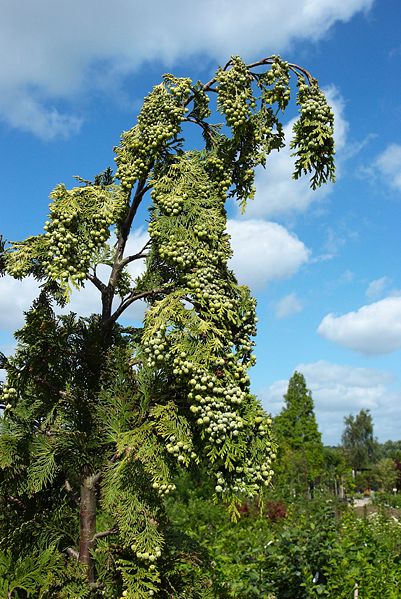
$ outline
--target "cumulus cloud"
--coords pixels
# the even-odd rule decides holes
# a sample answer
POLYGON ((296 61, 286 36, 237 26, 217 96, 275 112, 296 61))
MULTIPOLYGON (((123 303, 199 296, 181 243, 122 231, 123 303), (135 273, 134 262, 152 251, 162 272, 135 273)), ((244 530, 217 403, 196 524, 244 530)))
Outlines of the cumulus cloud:
POLYGON ((377 302, 363 306, 358 310, 339 316, 330 313, 324 317, 318 328, 318 333, 326 338, 350 349, 369 355, 386 354, 401 348, 401 297, 388 297, 377 302))
POLYGON ((49 107, 45 109, 38 100, 21 92, 15 92, 8 97, 4 96, 0 103, 0 117, 7 121, 9 125, 18 129, 32 133, 42 139, 47 140, 51 140, 57 138, 65 139, 79 132, 82 124, 82 119, 74 115, 62 114, 54 107, 49 107), (6 112, 2 114, 2 109, 5 103, 6 112))
MULTIPOLYGON (((6 335, 0 333, 0 352, 7 356, 12 356, 15 351, 16 346, 16 342, 14 338, 13 338, 11 334, 4 334, 6 335)), ((6 370, 0 368, 0 381, 4 381, 6 378, 6 370)))
POLYGON ((389 283, 390 282, 389 277, 385 276, 378 279, 376 279, 370 282, 366 290, 366 296, 370 299, 374 299, 379 297, 383 292, 389 283))
POLYGON ((295 293, 292 293, 285 296, 280 300, 276 303, 275 309, 276 317, 280 319, 284 318, 291 315, 302 311, 303 307, 301 302, 295 293))
POLYGON ((385 182, 391 187, 401 192, 401 144, 391 144, 376 158, 375 164, 385 182))
POLYGON ((251 0, 245 12, 241 0, 219 2, 207 0, 189 5, 181 0, 142 2, 127 0, 116 0, 112 3, 102 0, 71 0, 67 3, 39 0, 33 3, 25 0, 21 3, 9 3, 3 7, 0 25, 0 51, 2 58, 0 69, 0 116, 8 123, 47 138, 74 132, 79 125, 79 118, 56 109, 58 102, 102 86, 107 87, 107 81, 120 79, 150 60, 159 60, 169 67, 183 56, 206 56, 218 64, 222 62, 230 55, 237 52, 249 59, 262 52, 267 54, 284 50, 297 40, 304 39, 314 41, 323 37, 337 21, 346 22, 361 10, 369 10, 374 0, 349 0, 345 3, 334 0, 321 0, 315 3, 308 0, 288 0, 284 11, 281 5, 273 0, 251 0), (27 104, 35 118, 31 122, 25 117, 24 108, 27 104))
POLYGON ((242 220, 230 219, 228 223, 228 231, 231 236, 233 255, 231 265, 241 283, 245 283, 255 289, 263 287, 268 281, 288 277, 295 273, 300 267, 308 261, 310 251, 297 237, 282 226, 278 224, 261 220, 242 220))
MULTIPOLYGON (((304 375, 308 388, 312 391, 319 428, 323 434, 324 442, 328 444, 339 444, 344 426, 344 417, 351 413, 356 415, 362 408, 371 410, 375 427, 375 433, 383 441, 387 439, 395 439, 399 437, 398 424, 401 414, 401 389, 393 390, 394 376, 388 372, 371 368, 365 368, 336 364, 322 360, 318 362, 298 364, 295 369, 304 375)), ((261 397, 267 410, 275 414, 279 413, 283 406, 283 398, 288 386, 288 380, 279 380, 260 392, 261 397)))
POLYGON ((2 331, 12 331, 22 326, 24 319, 24 311, 28 310, 33 300, 38 294, 38 284, 31 276, 21 281, 15 279, 6 274, 4 277, 0 278, 0 326, 2 331))
MULTIPOLYGON (((125 251, 125 256, 134 255, 140 253, 145 246, 149 240, 149 235, 145 229, 140 228, 130 233, 128 238, 125 251)), ((134 279, 144 273, 144 260, 135 260, 128 265, 128 269, 132 278, 134 279)))
MULTIPOLYGON (((259 168, 256 175, 256 196, 254 201, 249 203, 246 214, 248 218, 263 217, 275 217, 307 210, 312 203, 321 200, 329 194, 332 188, 331 184, 327 184, 314 191, 310 190, 309 178, 305 176, 296 180, 291 179, 294 168, 294 160, 291 156, 291 151, 288 144, 292 136, 292 129, 295 118, 284 127, 287 144, 280 152, 274 152, 269 156, 266 169, 259 168)), ((329 103, 333 109, 335 117, 335 136, 337 155, 337 164, 347 138, 348 124, 344 116, 344 101, 336 88, 333 86, 325 90, 329 103)))
MULTIPOLYGON (((13 332, 22 327, 24 322, 24 314, 30 307, 34 299, 38 294, 38 286, 36 281, 30 277, 21 281, 14 279, 6 274, 4 277, 0 277, 0 351, 6 355, 11 355, 15 348, 15 342, 13 338, 13 332)), ((0 369, 0 381, 5 379, 5 371, 0 369)))

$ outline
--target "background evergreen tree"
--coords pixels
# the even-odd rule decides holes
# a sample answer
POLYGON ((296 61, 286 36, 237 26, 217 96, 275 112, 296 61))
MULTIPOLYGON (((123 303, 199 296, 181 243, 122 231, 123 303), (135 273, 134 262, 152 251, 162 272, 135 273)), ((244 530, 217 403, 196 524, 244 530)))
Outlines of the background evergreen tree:
POLYGON ((315 480, 322 475, 324 464, 324 451, 314 412, 314 406, 311 391, 307 388, 304 376, 296 370, 289 381, 287 392, 284 396, 284 406, 281 412, 274 418, 274 430, 278 444, 278 459, 277 472, 278 476, 277 485, 288 485, 294 492, 312 492, 315 480))
POLYGON ((281 116, 290 98, 290 75, 296 76, 300 114, 294 126, 295 178, 310 172, 313 189, 334 177, 333 115, 315 79, 304 69, 273 56, 249 65, 234 56, 206 85, 168 75, 146 97, 135 126, 123 133, 116 155, 117 170, 114 177, 109 169, 90 182, 78 177, 79 185, 69 190, 62 184, 53 189, 45 233, 5 247, 1 267, 17 279, 31 275, 41 282, 42 293, 29 312, 23 329, 17 334, 18 350, 6 363, 7 379, 0 393, 5 411, 0 423, 0 453, 1 549, 8 549, 13 559, 35 555, 47 548, 54 552, 54 567, 49 565, 46 585, 39 581, 33 597, 84 597, 99 593, 111 597, 200 597, 217 596, 206 570, 194 569, 196 550, 169 523, 164 507, 164 497, 175 490, 174 477, 179 468, 207 467, 216 499, 222 498, 235 517, 238 504, 247 496, 262 495, 271 480, 275 447, 271 434, 271 420, 249 389, 248 369, 254 363, 255 303, 247 288, 239 285, 227 265, 232 252, 226 226, 225 200, 233 195, 243 208, 254 193, 254 169, 266 163, 269 153, 284 146, 281 116), (99 314, 85 319, 73 314, 59 318, 54 312, 55 304, 66 305, 73 287, 79 288, 90 282, 99 290, 99 314), (127 241, 140 205, 148 192, 152 196, 148 242, 134 254, 127 254, 127 241), (143 298, 149 303, 142 329, 123 328, 116 323, 130 305, 143 298), (203 150, 187 150, 182 135, 182 122, 200 127, 205 141, 203 150), (145 275, 133 280, 126 267, 135 260, 146 260, 145 275), (210 92, 217 93, 217 106, 225 122, 216 124, 208 106, 210 92), (111 267, 109 279, 101 281, 96 268, 102 263, 111 267), (111 232, 115 233, 116 243, 109 243, 111 232), (60 558, 65 564, 60 575, 60 558))

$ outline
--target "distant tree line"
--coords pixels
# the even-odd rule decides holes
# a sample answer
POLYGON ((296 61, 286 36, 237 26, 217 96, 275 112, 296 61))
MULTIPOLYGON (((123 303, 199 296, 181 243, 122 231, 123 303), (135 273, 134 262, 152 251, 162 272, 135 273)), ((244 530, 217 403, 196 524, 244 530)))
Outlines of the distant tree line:
POLYGON ((315 415, 312 395, 302 374, 296 371, 290 378, 282 410, 273 420, 278 449, 274 483, 275 491, 287 496, 303 494, 312 498, 316 485, 327 488, 337 496, 344 497, 356 491, 369 493, 373 490, 390 493, 401 490, 401 441, 387 441, 381 445, 374 435, 373 419, 369 410, 361 409, 357 415, 350 414, 344 418, 344 428, 339 446, 333 447, 323 446, 315 415))

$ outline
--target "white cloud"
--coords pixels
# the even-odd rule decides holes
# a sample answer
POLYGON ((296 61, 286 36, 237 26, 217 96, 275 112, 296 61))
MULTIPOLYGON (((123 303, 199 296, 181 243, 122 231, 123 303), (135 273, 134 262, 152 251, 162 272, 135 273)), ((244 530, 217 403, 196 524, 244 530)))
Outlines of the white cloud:
POLYGON ((31 276, 21 281, 15 279, 8 275, 0 278, 0 326, 3 331, 13 331, 22 326, 24 319, 24 311, 28 310, 33 300, 38 294, 38 286, 36 281, 31 276))
MULTIPOLYGON (((127 242, 125 256, 138 254, 142 250, 149 239, 149 236, 146 230, 142 229, 137 230, 132 232, 129 237, 127 242)), ((142 322, 144 317, 147 304, 143 301, 138 301, 134 303, 126 310, 121 318, 125 322, 142 322)), ((143 274, 145 267, 145 262, 143 258, 132 262, 128 265, 128 269, 133 280, 143 274)))
MULTIPOLYGON (((12 356, 15 351, 16 346, 16 342, 14 338, 10 335, 0 335, 0 352, 7 356, 12 356)), ((6 370, 0 368, 0 381, 5 381, 6 377, 6 370)))
POLYGON ((10 125, 15 128, 32 133, 42 139, 47 140, 51 140, 57 138, 67 138, 79 132, 82 124, 82 119, 74 115, 62 114, 54 107, 44 108, 42 104, 34 97, 20 91, 16 91, 8 96, 6 93, 0 101, 0 117, 10 125))
MULTIPOLYGON (((250 218, 279 216, 307 210, 312 203, 321 200, 329 194, 332 188, 332 184, 327 184, 314 191, 310 190, 309 177, 305 176, 297 180, 292 180, 292 173, 294 169, 294 160, 291 156, 291 151, 288 144, 292 136, 292 127, 296 119, 292 119, 284 128, 287 145, 279 152, 274 152, 269 156, 266 169, 259 168, 256 175, 256 196, 254 201, 249 203, 247 207, 246 216, 250 218)), ((335 135, 337 155, 337 166, 347 137, 348 124, 344 117, 344 101, 336 88, 333 86, 325 90, 328 100, 333 109, 335 117, 335 135)))
POLYGON ((241 283, 247 284, 253 288, 261 288, 270 280, 288 277, 295 273, 300 267, 308 261, 310 251, 296 236, 290 233, 281 225, 261 220, 238 220, 230 219, 227 228, 231 238, 233 253, 233 257, 231 261, 231 265, 241 283))
MULTIPOLYGON (((147 231, 142 228, 139 228, 131 233, 128 238, 125 251, 126 256, 138 254, 145 246, 149 239, 149 235, 147 231)), ((133 279, 143 274, 145 265, 143 259, 131 262, 128 266, 128 269, 133 279)))
POLYGON ((391 144, 376 158, 375 164, 380 173, 387 184, 399 191, 401 191, 401 145, 397 144, 391 144))
MULTIPOLYGON (((328 386, 332 387, 339 385, 349 389, 353 388, 370 389, 374 388, 381 391, 384 385, 392 381, 393 377, 387 372, 371 368, 334 364, 323 360, 313 363, 302 363, 298 365, 296 369, 304 374, 306 380, 311 381, 315 390, 328 386)), ((363 395, 366 399, 361 399, 362 403, 357 403, 356 408, 372 408, 378 406, 374 399, 376 393, 362 391, 361 398, 363 395)), ((341 401, 340 397, 338 402, 346 406, 348 405, 347 392, 341 401)), ((335 408, 331 402, 327 402, 326 409, 335 408)))
POLYGON ((303 307, 301 302, 295 293, 292 293, 285 296, 280 300, 276 303, 275 309, 276 317, 280 319, 284 318, 291 315, 302 311, 303 307))
POLYGON ((181 0, 144 2, 96 0, 60 2, 41 0, 23 2, 3 4, 0 26, 0 51, 2 58, 0 69, 0 112, 2 119, 14 126, 29 130, 42 137, 49 138, 76 130, 79 125, 79 118, 55 110, 54 106, 59 102, 100 87, 107 89, 108 82, 121 80, 140 66, 152 60, 159 60, 169 66, 185 57, 205 55, 217 63, 223 62, 231 54, 238 53, 248 58, 285 50, 296 40, 304 39, 314 41, 322 38, 337 21, 346 22, 358 12, 370 8, 374 0, 349 0, 343 3, 336 0, 288 0, 285 7, 273 0, 251 0, 245 12, 241 0, 222 1, 208 0, 188 4, 181 0), (24 106, 28 107, 34 118, 31 122, 25 117, 24 106))
POLYGON ((377 302, 363 306, 358 310, 339 316, 329 314, 324 317, 318 328, 318 333, 328 339, 353 350, 369 355, 375 355, 389 353, 401 348, 401 297, 388 297, 377 302))
POLYGON ((378 279, 376 279, 370 282, 366 290, 366 296, 370 299, 374 299, 379 297, 390 282, 389 277, 385 276, 378 279))
MULTIPOLYGON (((339 444, 344 426, 344 417, 351 413, 356 414, 362 409, 371 409, 376 434, 383 441, 390 438, 395 439, 399 438, 398 422, 401 417, 401 389, 395 391, 391 388, 394 378, 390 373, 372 368, 364 368, 335 364, 322 360, 317 362, 297 365, 295 369, 304 375, 308 388, 312 391, 319 428, 323 434, 324 442, 328 444, 339 444)), ((283 396, 287 389, 288 380, 279 380, 260 392, 261 397, 267 410, 276 415, 283 407, 283 396)))
POLYGON ((10 335, 6 335, 5 337, 6 338, 1 340, 0 345, 0 352, 7 356, 13 354, 16 348, 16 342, 14 338, 10 335))

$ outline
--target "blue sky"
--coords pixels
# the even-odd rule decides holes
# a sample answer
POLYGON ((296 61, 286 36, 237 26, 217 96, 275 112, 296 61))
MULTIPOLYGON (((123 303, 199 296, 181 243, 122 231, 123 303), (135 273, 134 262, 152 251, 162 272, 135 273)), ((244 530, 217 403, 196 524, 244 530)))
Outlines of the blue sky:
MULTIPOLYGON (((13 4, 0 0, 2 19, 0 26, 0 108, 1 162, 4 173, 0 206, 0 231, 9 241, 40 232, 46 216, 50 190, 60 181, 73 186, 73 174, 89 178, 113 162, 112 149, 122 131, 132 127, 142 98, 166 71, 207 81, 216 66, 225 62, 229 55, 238 53, 250 61, 275 53, 308 68, 325 88, 336 115, 338 183, 314 193, 308 190, 307 181, 291 182, 291 158, 286 150, 271 158, 267 170, 257 174, 258 195, 244 216, 231 204, 229 228, 234 249, 233 267, 241 281, 249 284, 258 299, 259 331, 257 342, 258 362, 252 373, 253 386, 270 412, 279 412, 289 376, 297 369, 302 371, 313 394, 319 426, 326 443, 339 443, 345 415, 367 408, 373 413, 376 434, 381 440, 401 438, 401 375, 400 370, 401 318, 400 219, 401 194, 401 6, 398 0, 285 0, 249 0, 246 12, 241 0, 192 2, 151 0, 145 4, 126 0, 77 2, 25 1, 13 4)), ((12 331, 21 324, 22 315, 37 291, 33 281, 16 282, 7 277, 0 280, 0 349, 6 352, 13 348, 12 331)), ((73 298, 71 308, 86 313, 98 309, 96 293, 89 289, 73 298)), ((140 223, 129 242, 137 248, 147 236, 140 223)), ((139 319, 142 307, 133 308, 128 318, 139 319)))

